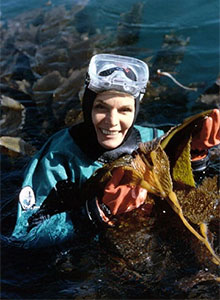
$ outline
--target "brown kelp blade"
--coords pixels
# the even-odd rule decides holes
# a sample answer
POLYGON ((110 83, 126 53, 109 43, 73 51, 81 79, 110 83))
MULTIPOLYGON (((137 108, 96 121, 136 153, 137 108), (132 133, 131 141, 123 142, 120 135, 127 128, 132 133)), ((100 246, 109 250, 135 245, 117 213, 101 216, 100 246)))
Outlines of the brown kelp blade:
POLYGON ((24 141, 22 138, 18 137, 4 136, 0 136, 0 152, 9 156, 16 157, 14 156, 25 155, 33 156, 36 151, 35 147, 24 141))
POLYGON ((163 136, 160 143, 163 150, 164 149, 169 159, 170 163, 171 175, 173 180, 194 187, 196 186, 192 170, 191 163, 191 140, 192 136, 197 134, 201 129, 204 119, 209 116, 212 110, 205 111, 190 117, 184 120, 182 124, 170 129, 167 134, 163 136))
MULTIPOLYGON (((178 215, 184 224, 194 236, 196 236, 207 248, 213 257, 213 262, 220 265, 220 259, 215 253, 208 240, 207 231, 203 230, 201 231, 202 235, 197 232, 187 220, 184 215, 181 206, 173 189, 172 180, 170 175, 168 158, 162 148, 159 145, 158 148, 150 153, 150 155, 154 168, 147 172, 147 179, 145 173, 145 181, 141 181, 141 186, 151 192, 152 192, 152 188, 150 191, 147 187, 146 183, 155 185, 153 186, 157 188, 157 195, 159 191, 160 196, 169 199, 169 203, 174 210, 178 215)), ((186 160, 188 160, 188 155, 186 155, 186 160)), ((200 224, 200 229, 204 228, 204 224, 202 228, 200 224)), ((187 152, 189 147, 187 143, 187 152)))
POLYGON ((191 163, 191 137, 190 137, 187 142, 185 146, 179 156, 175 161, 175 163, 173 163, 172 172, 172 177, 173 181, 185 184, 191 187, 195 187, 196 186, 193 174, 191 163))
MULTIPOLYGON (((144 143, 140 145, 140 152, 145 154, 141 156, 144 161, 146 156, 147 157, 154 155, 155 151, 158 151, 158 146, 160 146, 165 152, 169 160, 169 168, 172 180, 186 184, 192 187, 196 186, 191 165, 191 142, 192 134, 196 134, 200 129, 202 125, 203 121, 213 110, 207 110, 196 115, 188 118, 181 124, 176 126, 172 128, 164 135, 160 139, 155 142, 150 142, 144 143)), ((164 160, 162 161, 156 161, 160 166, 164 164, 164 160)), ((154 164, 154 169, 156 166, 154 164)))
MULTIPOLYGON (((187 220, 184 215, 181 206, 173 189, 173 181, 181 183, 193 188, 196 186, 193 175, 191 164, 191 158, 190 154, 191 150, 191 134, 201 125, 204 118, 210 114, 211 110, 210 110, 191 117, 184 121, 184 123, 170 130, 170 131, 148 155, 143 155, 142 158, 147 166, 144 176, 144 180, 140 181, 139 184, 153 194, 169 199, 169 203, 180 218, 185 226, 189 229, 191 233, 199 239, 207 248, 213 257, 213 262, 220 265, 220 258, 215 253, 210 243, 207 235, 207 231, 201 229, 205 228, 204 222, 199 223, 201 234, 197 232, 187 220), (174 157, 170 154, 169 143, 172 145, 172 149, 173 153, 176 145, 182 146, 178 149, 178 155, 174 157), (149 162, 146 158, 150 158, 151 164, 149 162), (170 164, 172 164, 172 167, 170 171, 170 164)), ((146 151, 143 146, 142 152, 146 152, 146 151)))
POLYGON ((183 123, 180 124, 170 129, 164 137, 161 142, 161 146, 164 150, 168 144, 173 137, 182 130, 185 129, 185 134, 187 126, 191 135, 193 131, 198 130, 196 127, 197 127, 199 122, 210 115, 211 114, 213 110, 211 109, 210 109, 189 117, 184 120, 183 123))
MULTIPOLYGON (((151 151, 149 154, 148 162, 146 156, 142 158, 145 162, 147 164, 152 164, 153 167, 147 167, 145 171, 144 178, 144 180, 150 184, 154 189, 154 194, 159 196, 163 198, 166 198, 172 188, 172 179, 170 175, 170 171, 169 162, 168 158, 165 152, 161 147, 159 144, 156 149, 151 151)), ((149 193, 152 190, 148 190, 149 193)), ((142 187, 144 187, 143 184, 142 187)))
MULTIPOLYGON (((190 154, 191 150, 191 135, 200 128, 203 120, 208 116, 209 116, 212 110, 208 110, 187 119, 180 125, 172 129, 161 142, 161 147, 165 150, 171 164, 171 174, 173 181, 183 184, 183 183, 191 187, 195 188, 195 183, 192 171, 191 162, 191 158, 190 154), (171 150, 175 149, 173 145, 178 145, 182 143, 181 147, 178 150, 178 156, 172 156, 171 150)), ((204 222, 202 222, 199 224, 201 234, 198 233, 190 224, 186 219, 184 215, 180 204, 175 193, 171 189, 168 194, 169 202, 173 208, 179 216, 186 227, 205 245, 213 257, 213 262, 219 265, 220 263, 220 259, 215 253, 209 241, 207 234, 207 228, 204 222)))

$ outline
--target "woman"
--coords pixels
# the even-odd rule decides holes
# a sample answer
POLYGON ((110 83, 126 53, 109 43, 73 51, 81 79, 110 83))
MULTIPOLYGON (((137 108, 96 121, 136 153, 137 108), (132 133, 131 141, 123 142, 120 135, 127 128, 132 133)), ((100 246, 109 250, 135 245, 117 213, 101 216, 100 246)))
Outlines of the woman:
MULTIPOLYGON (((148 68, 145 63, 134 58, 105 54, 97 54, 91 60, 88 71, 82 105, 84 118, 83 122, 68 129, 64 129, 52 136, 32 160, 26 172, 22 190, 19 196, 18 219, 12 237, 24 243, 24 247, 40 247, 59 243, 71 238, 74 233, 74 228, 69 211, 78 210, 80 205, 78 201, 77 193, 84 182, 99 168, 105 163, 113 160, 124 154, 131 154, 138 146, 139 142, 150 141, 158 135, 163 135, 162 131, 156 130, 135 125, 140 102, 144 94, 149 76, 148 68), (50 211, 44 209, 44 199, 51 201, 54 205, 50 211)), ((137 186, 133 188, 127 185, 119 185, 124 172, 120 169, 115 171, 111 180, 107 185, 102 199, 88 199, 85 210, 89 219, 94 223, 101 222, 111 225, 111 216, 126 212, 140 206, 146 197, 147 191, 137 186)), ((219 110, 213 110, 213 116, 205 121, 201 134, 203 141, 198 137, 194 138, 192 145, 196 153, 195 158, 204 153, 206 162, 206 150, 210 147, 219 143, 219 129, 220 121, 219 110)))

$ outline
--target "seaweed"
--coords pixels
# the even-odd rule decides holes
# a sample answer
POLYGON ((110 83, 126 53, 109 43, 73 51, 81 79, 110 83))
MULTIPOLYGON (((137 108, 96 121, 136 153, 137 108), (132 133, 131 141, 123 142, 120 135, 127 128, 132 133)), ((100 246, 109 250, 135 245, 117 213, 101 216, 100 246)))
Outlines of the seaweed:
POLYGON ((152 199, 152 195, 166 200, 182 221, 188 230, 207 248, 211 255, 210 259, 216 264, 220 265, 220 259, 213 249, 209 237, 208 224, 213 218, 217 218, 219 214, 219 192, 217 182, 217 176, 210 178, 205 178, 199 186, 197 186, 193 175, 190 155, 192 135, 196 134, 200 128, 203 119, 209 115, 211 111, 209 110, 186 119, 183 123, 170 129, 170 131, 160 138, 152 141, 140 144, 138 150, 132 155, 126 155, 112 162, 97 170, 94 174, 85 184, 82 190, 82 199, 86 198, 86 195, 91 194, 101 196, 105 185, 112 175, 114 168, 123 168, 125 173, 122 184, 129 184, 133 186, 139 185, 147 190, 150 197, 146 199, 145 204, 151 203, 152 199))

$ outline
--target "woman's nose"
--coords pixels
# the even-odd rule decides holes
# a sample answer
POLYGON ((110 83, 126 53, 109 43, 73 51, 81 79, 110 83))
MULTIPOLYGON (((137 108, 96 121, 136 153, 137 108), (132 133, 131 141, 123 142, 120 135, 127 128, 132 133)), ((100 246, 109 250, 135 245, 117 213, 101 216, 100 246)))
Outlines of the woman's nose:
POLYGON ((108 114, 107 118, 106 119, 106 123, 112 126, 114 126, 118 124, 118 120, 119 120, 118 116, 118 112, 115 110, 111 110, 108 114))

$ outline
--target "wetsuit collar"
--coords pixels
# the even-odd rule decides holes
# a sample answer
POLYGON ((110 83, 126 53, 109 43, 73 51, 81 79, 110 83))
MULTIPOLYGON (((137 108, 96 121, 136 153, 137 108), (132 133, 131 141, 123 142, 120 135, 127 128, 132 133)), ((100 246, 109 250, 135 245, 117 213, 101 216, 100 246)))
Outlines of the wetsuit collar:
POLYGON ((79 147, 90 159, 94 161, 98 161, 102 163, 106 163, 112 161, 125 154, 131 154, 136 148, 137 150, 138 145, 141 141, 140 133, 137 129, 133 127, 127 139, 118 147, 112 150, 108 150, 104 148, 98 143, 97 138, 95 132, 93 128, 88 128, 85 123, 81 123, 73 126, 69 129, 70 134, 74 140, 74 141, 79 147))

